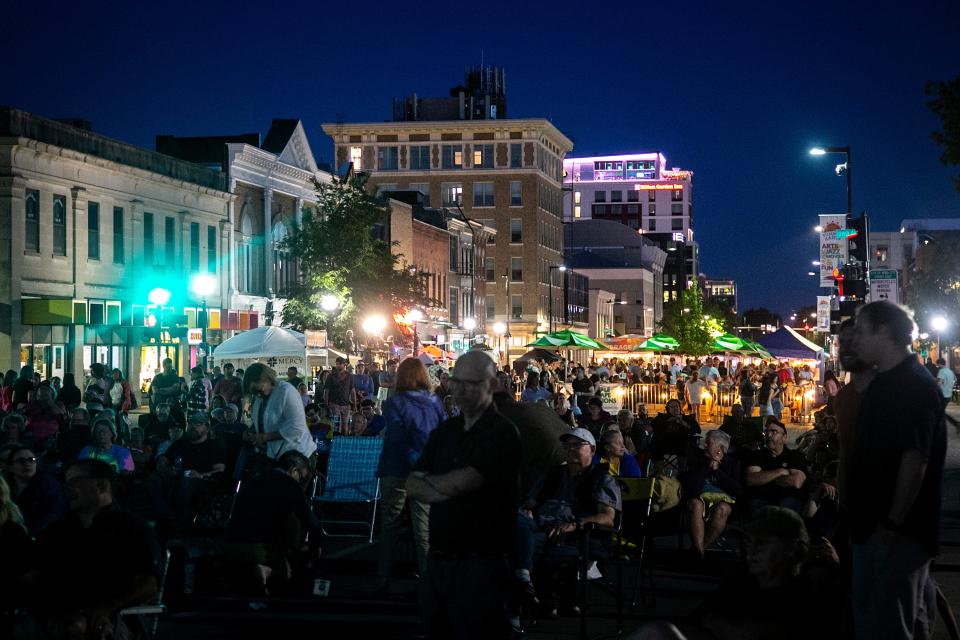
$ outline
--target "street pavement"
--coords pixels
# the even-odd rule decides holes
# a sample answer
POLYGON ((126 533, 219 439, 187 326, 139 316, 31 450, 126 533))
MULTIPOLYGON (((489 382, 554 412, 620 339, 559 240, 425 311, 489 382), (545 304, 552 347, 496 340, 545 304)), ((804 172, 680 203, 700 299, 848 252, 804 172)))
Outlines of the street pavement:
MULTIPOLYGON (((170 611, 161 622, 160 638, 199 638, 280 637, 289 633, 315 633, 327 638, 377 637, 383 640, 409 638, 417 631, 416 607, 411 599, 402 597, 404 592, 410 593, 416 583, 410 578, 395 581, 396 598, 374 599, 372 593, 375 571, 376 545, 343 538, 325 539, 324 554, 326 561, 321 577, 331 580, 328 596, 309 596, 309 587, 296 597, 275 597, 265 600, 252 600, 248 597, 182 596, 176 584, 171 586, 170 611)), ((684 621, 726 578, 741 569, 734 552, 711 551, 705 564, 691 562, 688 556, 677 550, 677 537, 659 538, 652 559, 656 584, 656 606, 639 606, 631 611, 628 600, 625 612, 626 635, 652 621, 671 621, 694 638, 698 635, 684 621)), ((942 551, 934 566, 934 574, 955 611, 960 610, 960 433, 948 424, 948 453, 945 467, 941 533, 942 551)), ((592 589, 588 632, 590 637, 615 631, 615 601, 599 589, 592 589)), ((579 619, 541 620, 526 629, 529 640, 579 638, 579 619)), ((624 591, 631 596, 635 570, 629 566, 624 574, 624 591)), ((789 427, 791 442, 810 427, 789 427)), ((960 407, 952 404, 948 410, 952 416, 960 420, 960 407)), ((408 567, 412 567, 412 548, 404 551, 408 567)), ((940 624, 935 638, 949 638, 940 624)), ((175 573, 170 578, 176 583, 180 578, 175 573)), ((796 607, 784 603, 786 612, 796 607)))

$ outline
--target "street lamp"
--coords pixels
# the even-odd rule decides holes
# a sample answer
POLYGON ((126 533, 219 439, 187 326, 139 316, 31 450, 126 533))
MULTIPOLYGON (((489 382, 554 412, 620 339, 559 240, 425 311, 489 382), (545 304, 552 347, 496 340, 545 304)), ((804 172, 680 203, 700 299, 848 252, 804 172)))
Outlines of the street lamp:
POLYGON ((474 335, 473 333, 477 325, 476 319, 472 317, 468 317, 463 320, 462 325, 464 329, 470 332, 470 341, 472 342, 474 335))
POLYGON ((502 343, 503 337, 507 329, 505 323, 501 322, 496 322, 493 326, 493 331, 497 337, 497 341, 498 351, 502 357, 503 351, 503 347, 502 343))
POLYGON ((846 162, 836 166, 836 172, 838 176, 846 173, 847 205, 847 213, 852 215, 852 191, 851 168, 851 146, 829 146, 827 147, 814 147, 809 150, 810 155, 815 156, 822 156, 828 154, 835 154, 840 153, 845 154, 846 162))
POLYGON ((321 297, 320 305, 323 310, 329 314, 339 309, 340 303, 337 297, 331 294, 326 294, 321 297))
POLYGON ((941 358, 941 333, 947 329, 948 321, 945 317, 939 315, 933 317, 931 320, 931 326, 933 330, 937 332, 937 357, 941 358))
POLYGON ((555 269, 561 272, 566 272, 567 268, 565 265, 551 265, 548 267, 549 283, 548 287, 549 297, 548 328, 548 332, 552 334, 553 332, 553 320, 554 316, 553 309, 553 292, 554 282, 553 273, 555 269))
POLYGON ((193 292, 201 298, 203 315, 201 345, 203 353, 202 360, 202 365, 205 372, 207 369, 207 361, 209 348, 207 344, 207 332, 209 324, 209 320, 207 306, 207 297, 213 294, 216 289, 216 278, 208 274, 199 274, 192 277, 190 287, 193 292))
POLYGON ((149 292, 148 297, 149 301, 153 304, 160 307, 166 306, 170 299, 172 293, 168 290, 163 288, 154 288, 149 292))

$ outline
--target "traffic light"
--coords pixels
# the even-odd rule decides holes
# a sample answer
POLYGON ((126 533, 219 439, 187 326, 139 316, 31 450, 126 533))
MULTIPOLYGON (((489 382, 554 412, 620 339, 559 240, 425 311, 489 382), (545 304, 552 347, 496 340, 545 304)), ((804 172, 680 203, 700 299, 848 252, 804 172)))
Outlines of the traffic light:
POLYGON ((856 261, 866 265, 868 257, 868 219, 866 214, 862 213, 860 217, 848 220, 849 228, 856 232, 847 237, 848 243, 848 253, 850 261, 856 261))

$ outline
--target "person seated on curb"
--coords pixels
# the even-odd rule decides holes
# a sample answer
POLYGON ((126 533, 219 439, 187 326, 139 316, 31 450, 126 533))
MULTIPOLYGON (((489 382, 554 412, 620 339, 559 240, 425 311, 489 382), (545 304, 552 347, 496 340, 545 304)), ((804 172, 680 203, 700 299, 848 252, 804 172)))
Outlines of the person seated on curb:
POLYGON ((578 426, 589 430, 593 435, 595 439, 599 437, 601 431, 604 425, 615 420, 610 413, 604 410, 602 400, 598 397, 592 397, 587 402, 587 409, 578 419, 578 426))
POLYGON ((313 542, 320 539, 320 523, 311 510, 305 495, 313 476, 308 459, 298 451, 292 450, 281 455, 274 468, 243 484, 237 497, 233 512, 225 533, 225 556, 231 564, 243 572, 251 571, 257 587, 266 595, 268 580, 285 581, 290 578, 294 563, 290 561, 303 550, 303 534, 309 532, 313 542))
POLYGON ((622 432, 612 428, 604 431, 601 437, 598 454, 594 456, 593 463, 607 465, 611 476, 618 477, 641 477, 643 473, 639 464, 634 456, 627 453, 622 432))
POLYGON ((121 638, 127 630, 113 628, 117 612, 122 608, 143 603, 156 595, 158 586, 159 546, 154 532, 144 520, 119 508, 113 497, 114 470, 105 461, 85 459, 68 463, 65 468, 65 489, 70 512, 49 527, 38 539, 33 566, 23 579, 31 594, 32 608, 50 638, 121 638))
MULTIPOLYGON (((514 533, 514 563, 517 578, 528 585, 537 559, 537 579, 542 585, 540 591, 547 594, 545 605, 550 617, 557 617, 560 609, 572 614, 580 612, 575 605, 576 583, 576 559, 584 551, 581 530, 587 523, 613 528, 617 515, 622 509, 620 488, 605 465, 592 462, 597 447, 594 437, 587 429, 577 428, 560 437, 566 456, 566 462, 553 468, 532 487, 518 515, 514 533)), ((609 555, 610 536, 599 533, 591 537, 590 556, 595 559, 609 555)))
POLYGON ((764 432, 764 446, 760 451, 751 453, 745 456, 742 463, 745 468, 744 476, 751 513, 763 505, 783 506, 799 513, 803 505, 803 487, 807 477, 807 463, 803 454, 786 446, 787 431, 785 425, 773 416, 767 416, 764 432))
POLYGON ((83 448, 78 455, 78 459, 96 459, 108 463, 117 473, 131 473, 136 470, 131 451, 127 448, 114 443, 116 436, 116 419, 111 410, 101 410, 93 421, 92 428, 93 443, 83 448))
POLYGON ((724 417, 720 430, 726 433, 730 438, 730 454, 741 455, 745 450, 756 451, 763 445, 764 439, 762 419, 758 417, 748 417, 742 405, 738 404, 732 407, 730 415, 724 417))
POLYGON ((844 629, 842 610, 843 599, 835 551, 823 539, 812 545, 803 521, 798 514, 786 508, 766 506, 758 510, 744 529, 748 536, 746 556, 748 574, 727 580, 692 616, 718 640, 781 638, 791 640, 796 639, 852 637, 844 629), (803 603, 807 610, 797 615, 785 614, 785 603, 803 603))
POLYGON ((706 549, 722 535, 732 510, 732 506, 741 493, 740 466, 736 460, 726 455, 730 442, 730 436, 723 431, 712 430, 707 433, 702 456, 694 460, 688 470, 680 476, 683 493, 686 497, 687 515, 689 531, 695 552, 703 559, 706 549))

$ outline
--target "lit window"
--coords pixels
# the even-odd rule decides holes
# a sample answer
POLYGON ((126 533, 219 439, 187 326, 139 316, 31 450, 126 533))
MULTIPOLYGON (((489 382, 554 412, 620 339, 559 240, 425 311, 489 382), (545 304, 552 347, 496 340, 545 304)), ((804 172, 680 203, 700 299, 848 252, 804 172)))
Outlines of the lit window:
POLYGON ((574 217, 576 218, 580 218, 581 216, 581 207, 579 206, 575 206, 574 209, 574 217))
POLYGON ((581 202, 581 192, 577 191, 574 194, 574 200, 576 204, 580 204, 581 202))
POLYGON ((362 170, 362 147, 356 146, 350 147, 350 158, 355 170, 362 170))
POLYGON ((442 206, 458 206, 462 201, 462 183, 444 183, 441 185, 442 197, 442 206))

